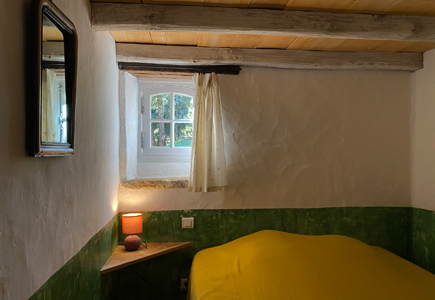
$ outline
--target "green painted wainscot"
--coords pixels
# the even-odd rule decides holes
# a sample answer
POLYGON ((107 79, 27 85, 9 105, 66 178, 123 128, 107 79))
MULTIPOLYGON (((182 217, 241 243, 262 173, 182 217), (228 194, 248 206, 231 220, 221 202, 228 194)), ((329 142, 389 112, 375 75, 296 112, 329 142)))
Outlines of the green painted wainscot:
POLYGON ((113 290, 117 285, 117 274, 114 273, 104 277, 100 277, 100 270, 110 256, 113 251, 119 243, 119 215, 115 215, 111 221, 88 241, 77 254, 73 257, 44 284, 29 300, 71 300, 116 299, 111 296, 115 294, 113 290))
POLYGON ((186 293, 179 290, 181 277, 187 279, 194 254, 203 249, 223 244, 245 235, 264 229, 280 230, 293 233, 314 235, 337 234, 353 237, 369 244, 382 247, 435 273, 435 212, 414 208, 360 207, 342 208, 292 209, 205 210, 144 212, 144 233, 140 236, 148 242, 170 242, 193 241, 193 246, 185 250, 171 253, 121 269, 100 277, 99 271, 119 241, 126 237, 121 234, 118 215, 97 234, 62 268, 49 279, 30 299, 60 299, 64 300, 83 299, 133 300, 142 299, 152 300, 161 299, 186 299, 186 293), (181 217, 195 217, 195 229, 181 229, 181 217))

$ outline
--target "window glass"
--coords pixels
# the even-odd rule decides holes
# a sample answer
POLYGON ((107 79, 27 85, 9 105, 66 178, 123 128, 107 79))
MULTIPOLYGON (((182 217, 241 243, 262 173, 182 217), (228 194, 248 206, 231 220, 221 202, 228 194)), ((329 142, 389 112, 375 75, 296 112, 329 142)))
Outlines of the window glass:
POLYGON ((157 94, 159 95, 155 95, 151 96, 151 119, 170 119, 171 117, 171 95, 169 94, 157 94))
POLYGON ((170 147, 171 140, 170 135, 170 123, 165 123, 161 122, 157 123, 153 122, 151 124, 151 128, 152 146, 155 147, 170 147))
POLYGON ((174 103, 175 115, 175 119, 193 119, 193 98, 189 96, 180 94, 174 94, 174 103))
POLYGON ((169 80, 162 81, 158 80, 144 80, 141 84, 142 94, 140 101, 140 111, 139 109, 141 129, 138 146, 139 150, 138 155, 139 160, 145 162, 151 162, 154 158, 159 161, 178 162, 186 162, 191 154, 193 131, 194 107, 194 87, 192 82, 177 81, 173 82, 169 80), (156 159, 155 156, 163 156, 156 159))
POLYGON ((175 123, 174 132, 174 141, 175 147, 191 147, 192 145, 193 127, 192 123, 175 123))

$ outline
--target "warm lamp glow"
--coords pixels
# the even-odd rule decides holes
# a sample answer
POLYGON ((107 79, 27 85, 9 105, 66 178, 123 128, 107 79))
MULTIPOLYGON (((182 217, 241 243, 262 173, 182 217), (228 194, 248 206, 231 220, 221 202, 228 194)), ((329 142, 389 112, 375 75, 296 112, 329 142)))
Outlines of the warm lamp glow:
POLYGON ((122 215, 122 233, 127 235, 138 234, 143 232, 143 221, 142 214, 140 213, 129 213, 131 214, 126 214, 122 215))

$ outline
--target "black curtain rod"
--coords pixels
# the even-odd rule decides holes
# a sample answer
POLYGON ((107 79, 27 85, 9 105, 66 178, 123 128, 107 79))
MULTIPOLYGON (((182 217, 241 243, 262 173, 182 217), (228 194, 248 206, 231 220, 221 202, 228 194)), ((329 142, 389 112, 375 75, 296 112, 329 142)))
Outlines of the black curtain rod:
POLYGON ((127 71, 146 71, 163 72, 186 73, 212 73, 234 75, 238 75, 241 69, 240 66, 234 65, 213 65, 195 66, 173 65, 144 64, 136 63, 125 63, 119 62, 118 65, 119 69, 127 71))

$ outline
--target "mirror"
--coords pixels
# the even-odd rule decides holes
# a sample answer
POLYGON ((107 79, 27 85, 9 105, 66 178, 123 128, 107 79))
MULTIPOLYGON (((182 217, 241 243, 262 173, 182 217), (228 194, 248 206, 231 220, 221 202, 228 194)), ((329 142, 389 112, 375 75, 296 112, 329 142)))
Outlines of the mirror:
POLYGON ((37 25, 33 31, 34 45, 31 49, 34 59, 31 63, 32 88, 33 120, 30 147, 30 155, 38 157, 72 155, 74 151, 74 122, 76 79, 77 45, 77 37, 74 25, 53 3, 47 0, 34 0, 34 20, 32 24, 37 25))
POLYGON ((67 143, 67 124, 66 119, 67 113, 66 102, 65 79, 65 61, 63 35, 61 31, 43 14, 43 27, 42 42, 43 46, 42 69, 42 83, 41 116, 42 120, 41 125, 41 141, 46 142, 67 143))

